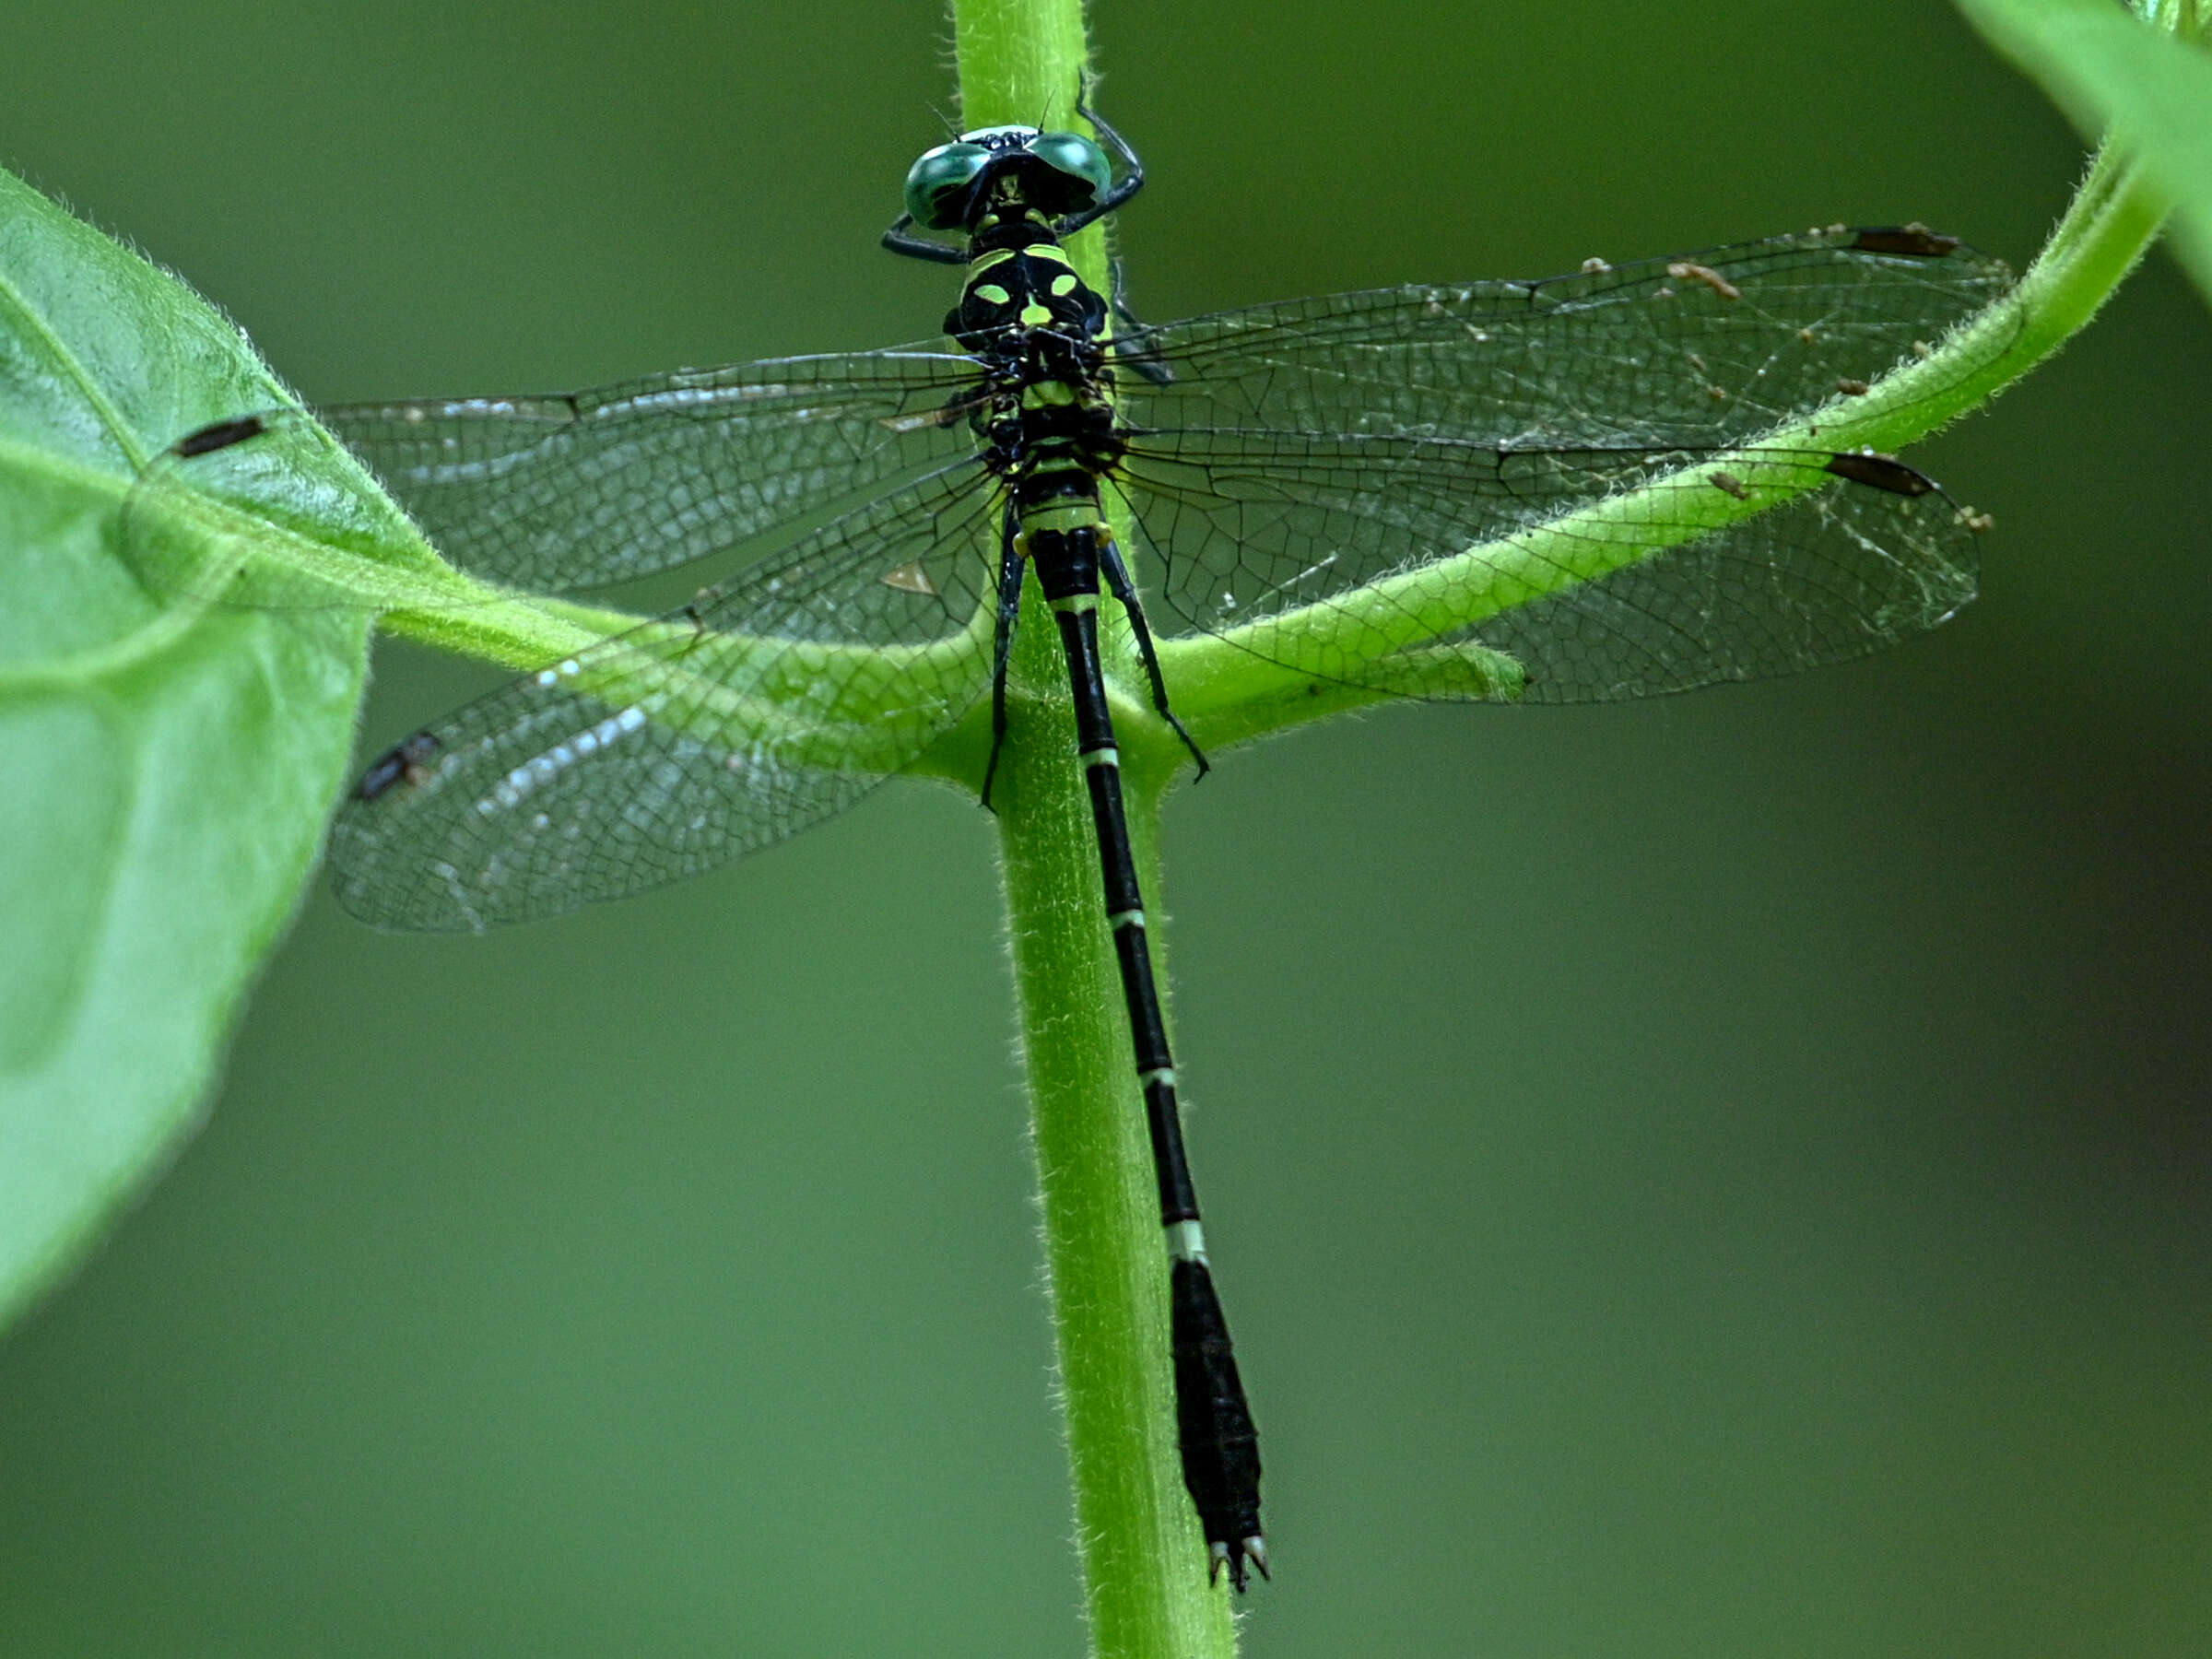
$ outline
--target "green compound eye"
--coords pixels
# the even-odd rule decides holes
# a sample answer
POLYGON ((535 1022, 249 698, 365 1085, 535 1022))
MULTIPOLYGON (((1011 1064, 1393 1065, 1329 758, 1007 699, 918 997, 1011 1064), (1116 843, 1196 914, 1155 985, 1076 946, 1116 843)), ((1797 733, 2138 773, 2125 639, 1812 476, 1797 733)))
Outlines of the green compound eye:
POLYGON ((1059 210, 1065 212, 1078 211, 1095 205, 1112 187, 1112 171, 1108 159, 1099 145, 1077 134, 1062 132, 1041 132, 1027 143, 1027 153, 1063 176, 1070 190, 1059 210))
POLYGON ((934 230, 962 230, 979 177, 994 170, 1014 173, 1023 181, 1023 194, 1040 211, 1056 217, 1094 207, 1112 188, 1112 167, 1100 146, 1078 135, 1016 126, 980 129, 926 152, 910 169, 903 192, 908 211, 916 226, 934 230))
POLYGON ((962 229, 965 193, 989 159, 992 152, 980 144, 959 140, 932 148, 918 159, 910 170, 904 187, 905 205, 914 222, 926 229, 943 230, 962 229))

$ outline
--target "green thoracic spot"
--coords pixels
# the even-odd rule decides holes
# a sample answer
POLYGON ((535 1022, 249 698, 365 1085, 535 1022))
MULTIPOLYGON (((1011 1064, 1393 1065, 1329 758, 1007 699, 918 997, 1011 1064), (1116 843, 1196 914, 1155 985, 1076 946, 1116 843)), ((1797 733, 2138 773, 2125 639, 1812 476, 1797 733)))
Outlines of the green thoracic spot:
POLYGON ((994 305, 1002 307, 1010 302, 1011 296, 1007 289, 996 284, 976 284, 970 288, 971 293, 994 305))

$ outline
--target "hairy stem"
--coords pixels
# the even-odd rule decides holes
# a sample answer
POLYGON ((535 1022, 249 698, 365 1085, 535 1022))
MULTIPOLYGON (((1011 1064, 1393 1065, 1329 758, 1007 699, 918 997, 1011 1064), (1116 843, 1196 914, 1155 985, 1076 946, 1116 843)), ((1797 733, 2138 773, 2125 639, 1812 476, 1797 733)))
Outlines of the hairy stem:
MULTIPOLYGON (((1024 646, 1038 688, 1011 699, 1009 740, 994 792, 1024 1057, 1031 1097, 1057 1356, 1086 1597, 1095 1653, 1121 1659, 1201 1659, 1235 1651, 1223 1591, 1208 1588, 1205 1544, 1181 1481, 1168 1354, 1168 1279, 1143 1110, 1135 1084, 1118 975, 1103 916, 1095 841, 1065 688, 1043 687, 1060 667, 1051 618, 1042 614, 1026 619, 1024 646)), ((1128 811, 1157 949, 1159 910, 1156 833, 1159 794, 1126 773, 1128 811)))
MULTIPOLYGON (((1055 1340, 1092 1651, 1117 1659, 1228 1659, 1236 1647, 1224 1589, 1208 1586, 1204 1542, 1181 1481, 1168 1351, 1168 1278, 1147 1135, 1101 895, 1096 846, 1055 630, 1041 603, 1026 603, 1010 677, 1009 735, 994 794, 1024 1057, 1032 1105, 1055 1340)), ((1079 0, 957 0, 956 38, 966 124, 1041 122, 1070 127, 1086 52, 1079 0)), ((1140 745, 1125 751, 1126 805, 1157 955, 1163 949, 1156 829, 1166 771, 1145 764, 1140 745)), ((1086 281, 1106 291, 1103 234, 1094 228, 1073 240, 1069 250, 1086 281)))

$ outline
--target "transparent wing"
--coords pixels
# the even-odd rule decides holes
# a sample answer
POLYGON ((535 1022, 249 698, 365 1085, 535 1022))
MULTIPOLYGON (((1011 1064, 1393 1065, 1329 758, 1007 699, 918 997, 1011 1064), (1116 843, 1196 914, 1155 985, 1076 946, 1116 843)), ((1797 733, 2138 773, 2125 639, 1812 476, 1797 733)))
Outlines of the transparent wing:
POLYGON ((447 559, 479 576, 540 590, 598 586, 649 574, 729 548, 749 536, 912 478, 974 449, 963 416, 947 407, 977 380, 972 360, 941 347, 920 345, 865 353, 775 359, 721 369, 680 371, 571 394, 332 406, 315 411, 377 474, 447 559))
POLYGON ((1362 434, 1435 435, 1533 446, 1722 445, 1747 440, 1783 418, 1862 386, 2012 287, 2004 265, 1924 229, 1855 230, 1838 228, 1546 279, 1386 288, 1281 302, 1135 330, 1114 341, 1115 361, 1172 373, 1166 384, 1126 371, 1116 378, 1124 418, 1137 429, 1229 427, 1362 434))
POLYGON ((559 912, 678 879, 776 841, 849 806, 958 720, 989 684, 991 608, 986 602, 999 501, 972 461, 949 467, 836 520, 661 619, 500 689, 427 728, 373 765, 336 820, 330 847, 336 894, 348 912, 382 927, 471 931, 559 912))
POLYGON ((219 422, 189 434, 147 462, 124 500, 118 515, 117 549, 147 589, 229 609, 359 608, 362 585, 402 603, 430 608, 451 603, 453 580, 418 534, 301 409, 278 407, 219 422))
POLYGON ((1540 700, 1610 700, 1788 673, 1860 655, 1938 625, 1974 595, 1975 535, 1955 503, 1898 463, 1794 451, 1731 451, 1726 468, 1710 451, 1523 450, 1397 438, 1324 438, 1260 432, 1157 433, 1127 456, 1115 477, 1159 571, 1164 606, 1190 626, 1315 677, 1403 693, 1408 681, 1388 656, 1419 634, 1444 582, 1484 597, 1478 620, 1421 640, 1505 653, 1528 675, 1523 696, 1540 700), (1734 509, 1810 486, 1818 491, 1747 518, 1734 509))

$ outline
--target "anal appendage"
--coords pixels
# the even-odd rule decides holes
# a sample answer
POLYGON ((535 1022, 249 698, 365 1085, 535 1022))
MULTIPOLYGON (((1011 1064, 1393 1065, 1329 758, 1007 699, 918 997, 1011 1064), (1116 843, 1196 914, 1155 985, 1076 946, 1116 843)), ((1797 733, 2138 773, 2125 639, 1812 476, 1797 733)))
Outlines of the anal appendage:
POLYGON ((1266 1578, 1270 1570, 1259 1520, 1260 1465, 1256 1431, 1240 1380, 1226 1322, 1206 1263, 1202 1257, 1180 1257, 1171 1265, 1171 1348, 1175 1376, 1179 1437, 1184 1478, 1208 1543, 1210 1579, 1217 1580, 1225 1566, 1236 1591, 1245 1590, 1247 1563, 1266 1578))

